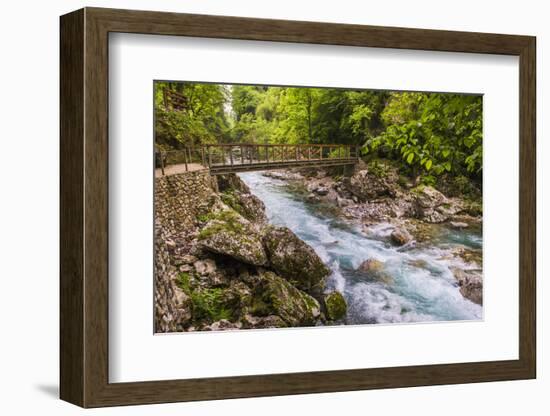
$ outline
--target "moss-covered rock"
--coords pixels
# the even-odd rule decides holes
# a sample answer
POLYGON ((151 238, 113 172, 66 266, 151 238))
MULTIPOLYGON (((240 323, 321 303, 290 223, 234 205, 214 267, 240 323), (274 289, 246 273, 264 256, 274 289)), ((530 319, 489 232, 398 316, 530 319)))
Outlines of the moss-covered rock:
POLYGON ((324 300, 328 319, 333 320, 339 320, 345 317, 347 312, 347 305, 346 301, 341 293, 337 291, 333 291, 325 296, 324 300))
POLYGON ((239 176, 233 173, 222 175, 217 175, 216 177, 218 185, 219 192, 234 191, 238 191, 244 193, 250 193, 249 187, 241 180, 239 176))
POLYGON ((320 317, 320 306, 317 300, 306 293, 294 287, 291 283, 272 272, 264 272, 261 277, 252 311, 253 315, 262 316, 269 316, 274 315, 278 316, 289 326, 307 326, 315 325, 320 317))
POLYGON ((385 265, 382 261, 375 259, 368 259, 361 263, 357 270, 357 271, 361 273, 371 281, 380 282, 386 284, 393 284, 394 282, 392 276, 388 274, 385 270, 385 265))
POLYGON ((261 237, 246 219, 233 210, 225 210, 219 213, 214 214, 208 222, 200 232, 198 238, 203 248, 216 253, 228 256, 246 263, 258 266, 263 266, 268 264, 268 259, 261 240, 261 237))
POLYGON ((251 222, 263 224, 267 221, 265 213, 265 207, 262 201, 250 192, 249 187, 242 181, 238 175, 235 174, 217 175, 217 181, 221 199, 225 204, 229 206, 251 222))
POLYGON ((370 200, 388 196, 395 197, 398 192, 399 187, 398 182, 399 177, 397 169, 386 162, 371 162, 366 169, 360 170, 348 179, 343 182, 346 189, 363 202, 370 200))
POLYGON ((220 194, 220 196, 224 203, 232 208, 247 219, 255 223, 264 223, 268 220, 265 214, 265 206, 261 200, 254 195, 249 193, 242 193, 238 191, 226 191, 220 194))
POLYGON ((270 262, 271 266, 277 274, 288 280, 298 288, 309 293, 320 293, 324 288, 326 277, 330 274, 330 270, 322 261, 312 248, 295 235, 291 230, 285 227, 269 227, 265 230, 263 240, 270 262))

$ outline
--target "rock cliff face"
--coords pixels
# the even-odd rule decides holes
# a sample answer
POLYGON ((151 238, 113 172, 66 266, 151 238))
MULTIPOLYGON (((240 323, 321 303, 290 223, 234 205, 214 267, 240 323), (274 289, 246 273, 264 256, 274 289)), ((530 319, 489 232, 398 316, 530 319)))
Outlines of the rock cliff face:
POLYGON ((312 248, 302 241, 290 229, 270 226, 267 222, 263 204, 236 175, 219 176, 214 183, 206 171, 157 178, 155 193, 155 331, 160 332, 205 330, 218 330, 318 325, 331 320, 345 318, 345 300, 338 292, 331 293, 329 304, 325 304, 325 280, 330 272, 312 248))

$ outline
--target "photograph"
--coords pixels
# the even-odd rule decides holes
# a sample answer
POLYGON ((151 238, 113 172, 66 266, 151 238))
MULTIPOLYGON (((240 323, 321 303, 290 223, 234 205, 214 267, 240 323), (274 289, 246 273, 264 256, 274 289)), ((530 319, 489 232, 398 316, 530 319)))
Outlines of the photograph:
POLYGON ((155 333, 326 326, 464 321, 483 320, 482 224, 483 96, 474 94, 349 89, 296 86, 246 85, 177 81, 154 81, 154 277, 155 281, 154 314, 155 333))

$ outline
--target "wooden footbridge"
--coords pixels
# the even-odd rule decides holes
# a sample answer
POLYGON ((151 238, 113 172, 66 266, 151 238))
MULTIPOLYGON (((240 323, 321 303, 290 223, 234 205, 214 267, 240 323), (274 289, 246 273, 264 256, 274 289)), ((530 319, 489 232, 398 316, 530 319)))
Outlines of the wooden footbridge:
POLYGON ((320 167, 354 165, 358 160, 360 155, 359 146, 351 145, 327 144, 303 144, 299 145, 281 144, 237 144, 210 144, 170 151, 159 151, 156 155, 156 175, 161 176, 208 168, 213 175, 239 172, 269 170, 298 167, 320 167))

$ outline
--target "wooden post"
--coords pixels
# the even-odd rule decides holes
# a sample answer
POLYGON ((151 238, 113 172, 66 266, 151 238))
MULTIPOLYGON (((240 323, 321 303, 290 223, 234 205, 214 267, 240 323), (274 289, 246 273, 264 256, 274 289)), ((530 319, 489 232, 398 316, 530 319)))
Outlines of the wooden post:
POLYGON ((308 146, 308 160, 312 159, 311 158, 311 146, 308 146))
POLYGON ((162 175, 164 176, 165 175, 164 164, 164 155, 162 151, 160 153, 159 151, 160 162, 162 175))
POLYGON ((298 146, 296 146, 295 149, 295 158, 297 162, 298 160, 298 146))
POLYGON ((266 144, 265 148, 266 154, 266 162, 269 163, 269 148, 266 144))
POLYGON ((188 171, 188 167, 187 152, 185 147, 183 153, 184 155, 184 159, 185 169, 186 173, 188 171))
POLYGON ((241 144, 240 148, 241 164, 245 165, 244 164, 244 154, 243 147, 241 144))
POLYGON ((201 160, 203 167, 206 167, 206 163, 205 156, 204 146, 201 146, 201 160))
POLYGON ((342 148, 340 145, 338 148, 338 158, 340 159, 342 158, 341 156, 341 152, 342 148))
POLYGON ((232 167, 234 163, 233 158, 233 154, 232 149, 233 151, 233 146, 230 146, 230 152, 229 150, 230 158, 230 163, 232 167))
POLYGON ((211 168, 212 166, 212 158, 211 149, 210 145, 207 145, 208 159, 208 167, 211 168))

